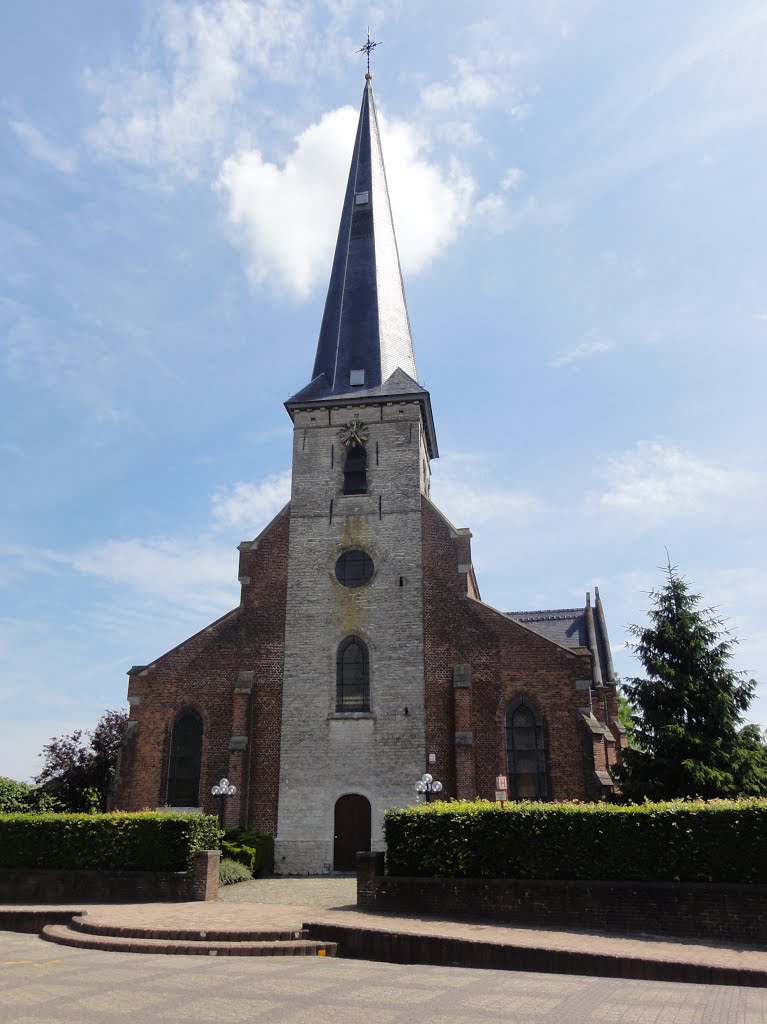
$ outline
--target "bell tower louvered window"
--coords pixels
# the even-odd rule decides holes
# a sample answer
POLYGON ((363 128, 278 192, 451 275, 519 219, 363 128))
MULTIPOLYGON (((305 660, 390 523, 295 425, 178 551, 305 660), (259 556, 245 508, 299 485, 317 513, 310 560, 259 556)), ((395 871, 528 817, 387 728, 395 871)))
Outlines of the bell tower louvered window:
POLYGON ((344 471, 343 494, 363 494, 367 492, 367 454, 364 445, 354 445, 348 449, 344 465, 344 471))

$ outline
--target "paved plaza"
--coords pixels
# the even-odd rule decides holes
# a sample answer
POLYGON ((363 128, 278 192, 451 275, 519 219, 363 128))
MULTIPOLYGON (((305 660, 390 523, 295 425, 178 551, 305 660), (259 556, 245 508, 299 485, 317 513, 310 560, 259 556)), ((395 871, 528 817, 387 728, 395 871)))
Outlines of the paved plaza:
MULTIPOLYGON (((499 1024, 581 1024, 585 1022, 646 1024, 767 1024, 767 988, 700 984, 389 963, 322 957, 267 957, 193 956, 123 953, 54 945, 31 934, 0 931, 0 1024, 56 1024, 130 1022, 199 1024, 246 1021, 292 1024, 425 1024, 429 1022, 499 1024)), ((765 951, 659 939, 501 927, 497 925, 362 913, 355 908, 355 879, 349 876, 299 879, 268 878, 224 888, 217 902, 189 904, 89 905, 89 919, 179 928, 300 926, 306 920, 347 921, 400 931, 451 933, 469 942, 504 934, 506 942, 561 948, 577 946, 673 960, 718 960, 743 967, 765 963, 765 951)))
POLYGON ((584 1024, 590 1022, 625 1024, 763 1024, 767 1019, 767 989, 757 989, 437 967, 420 967, 317 958, 217 958, 124 954, 57 947, 30 935, 2 932, 0 936, 0 1018, 4 1024, 124 1024, 137 1022, 199 1024, 248 1021, 281 1024, 419 1024, 465 1024, 476 1021, 485 1024, 584 1024))

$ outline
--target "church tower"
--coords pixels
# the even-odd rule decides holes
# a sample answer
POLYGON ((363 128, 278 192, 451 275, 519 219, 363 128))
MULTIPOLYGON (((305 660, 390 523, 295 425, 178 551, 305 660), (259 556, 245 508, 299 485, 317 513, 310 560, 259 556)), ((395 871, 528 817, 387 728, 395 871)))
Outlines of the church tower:
POLYGON ((170 807, 191 813, 220 811, 213 788, 224 775, 236 789, 223 812, 225 824, 275 835, 275 873, 302 874, 354 869, 356 851, 383 847, 383 811, 415 802, 414 784, 428 768, 443 784, 445 798, 493 798, 502 775, 511 800, 598 800, 614 792, 613 768, 626 741, 617 712, 614 674, 601 599, 584 607, 505 612, 482 601, 471 561, 471 530, 454 527, 430 499, 430 463, 438 454, 429 394, 418 381, 369 73, 366 81, 311 381, 284 404, 293 422, 292 499, 256 537, 239 544, 239 606, 154 660, 129 669, 130 714, 111 806, 127 810, 170 807))
POLYGON ((428 392, 419 387, 388 193, 371 79, 367 76, 311 383, 285 403, 294 425, 278 816, 275 866, 281 872, 316 872, 353 867, 353 852, 380 836, 383 810, 411 801, 414 783, 425 770, 425 723, 421 497, 429 494, 430 460, 438 455, 428 392))

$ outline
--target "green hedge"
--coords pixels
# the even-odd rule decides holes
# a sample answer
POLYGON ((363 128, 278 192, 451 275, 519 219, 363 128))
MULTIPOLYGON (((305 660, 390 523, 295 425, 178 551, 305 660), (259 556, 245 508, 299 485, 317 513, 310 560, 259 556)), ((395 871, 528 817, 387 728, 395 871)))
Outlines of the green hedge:
POLYGON ((217 819, 211 816, 143 812, 135 814, 123 813, 99 814, 0 814, 0 868, 19 868, 184 871, 191 867, 194 851, 218 848, 221 834, 217 819))
POLYGON ((229 827, 225 829, 225 836, 221 846, 223 855, 247 866, 254 876, 273 873, 274 860, 274 837, 266 833, 252 832, 245 829, 229 827))
POLYGON ((680 801, 638 805, 510 803, 504 808, 487 801, 438 803, 385 812, 384 831, 388 849, 387 871, 396 876, 487 878, 738 882, 767 883, 767 799, 736 801, 680 801))

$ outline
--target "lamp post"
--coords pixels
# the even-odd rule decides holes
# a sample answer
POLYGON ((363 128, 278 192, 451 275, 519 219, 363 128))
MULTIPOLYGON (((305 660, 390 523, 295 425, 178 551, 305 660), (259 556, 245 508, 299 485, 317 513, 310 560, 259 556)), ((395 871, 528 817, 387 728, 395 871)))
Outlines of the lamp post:
POLYGON ((431 793, 438 794, 441 792, 443 787, 441 782, 433 779, 432 774, 426 773, 415 784, 415 789, 417 794, 424 794, 426 802, 429 802, 431 793))
POLYGON ((214 785, 211 791, 212 795, 220 797, 220 811, 219 815, 220 825, 224 827, 225 811, 225 802, 226 798, 235 795, 237 791, 236 786, 232 785, 226 777, 223 777, 218 784, 214 785))

